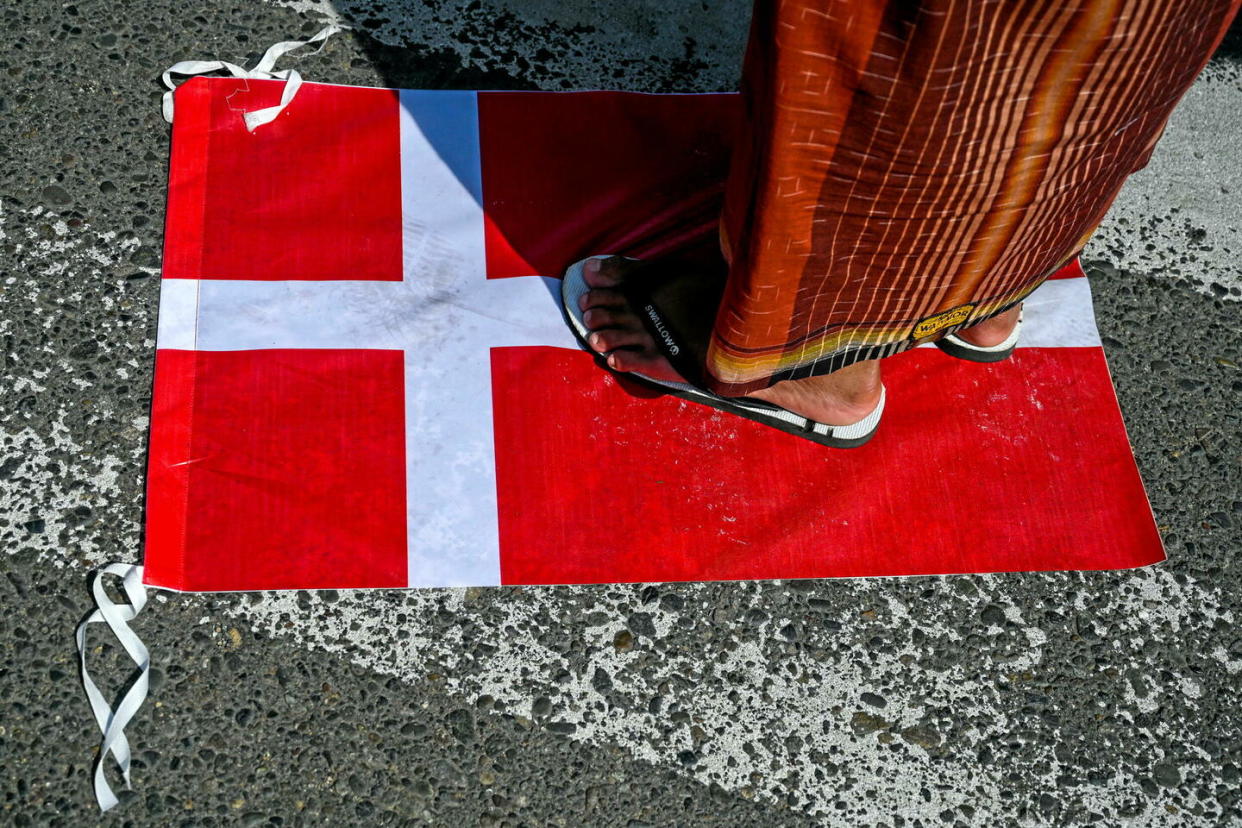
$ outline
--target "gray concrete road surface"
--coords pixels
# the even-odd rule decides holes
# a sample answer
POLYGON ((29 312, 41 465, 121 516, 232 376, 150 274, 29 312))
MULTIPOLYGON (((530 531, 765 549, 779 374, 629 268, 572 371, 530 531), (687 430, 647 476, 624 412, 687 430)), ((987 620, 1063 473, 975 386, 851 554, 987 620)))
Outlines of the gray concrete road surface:
MULTIPOLYGON (((1144 571, 830 582, 158 597, 136 624, 157 658, 152 699, 133 725, 136 789, 106 822, 137 825, 1083 825, 1218 825, 1242 823, 1242 644, 1240 599, 1242 299, 1242 38, 1234 35, 1185 99, 1150 167, 1133 179, 1088 253, 1101 328, 1133 444, 1171 560, 1144 571)), ((138 560, 168 136, 159 114, 159 71, 192 56, 252 60, 268 45, 339 19, 353 28, 296 65, 310 79, 368 85, 719 91, 735 86, 748 12, 741 0, 631 0, 610 4, 544 0, 388 0, 316 2, 25 0, 0 7, 0 637, 0 823, 79 826, 96 819, 88 778, 95 736, 74 666, 71 631, 86 609, 85 572, 101 560, 138 560)), ((102 644, 97 660, 107 680, 122 677, 117 647, 102 644)))

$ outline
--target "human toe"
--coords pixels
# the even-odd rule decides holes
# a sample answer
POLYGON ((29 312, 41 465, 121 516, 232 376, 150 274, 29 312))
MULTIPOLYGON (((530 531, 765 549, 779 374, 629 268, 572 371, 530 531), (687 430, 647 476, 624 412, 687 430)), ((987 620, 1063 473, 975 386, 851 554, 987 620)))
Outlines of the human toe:
POLYGON ((615 350, 608 355, 607 364, 613 370, 625 372, 656 373, 662 368, 661 361, 653 355, 641 351, 629 350, 615 350))
POLYGON ((579 298, 579 308, 585 311, 595 307, 610 308, 622 308, 626 304, 624 295, 618 291, 607 289, 594 289, 586 292, 579 298))
POLYGON ((592 288, 607 288, 614 287, 622 282, 622 269, 626 260, 620 257, 613 257, 588 259, 583 265, 583 277, 587 285, 592 288))
POLYGON ((607 353, 622 348, 648 345, 647 338, 642 331, 615 329, 609 329, 593 332, 587 339, 592 349, 600 353, 607 353))
POLYGON ((597 330, 605 328, 614 328, 635 329, 639 327, 637 320, 631 313, 622 309, 614 309, 597 307, 586 311, 583 315, 583 322, 589 330, 597 330))

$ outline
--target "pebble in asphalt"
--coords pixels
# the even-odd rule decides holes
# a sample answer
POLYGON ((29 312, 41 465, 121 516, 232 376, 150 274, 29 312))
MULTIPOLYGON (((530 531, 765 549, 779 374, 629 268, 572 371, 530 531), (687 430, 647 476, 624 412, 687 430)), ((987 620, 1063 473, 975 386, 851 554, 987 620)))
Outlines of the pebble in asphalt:
MULTIPOLYGON (((1242 109, 1242 38, 1233 34, 1181 106, 1149 168, 1133 178, 1087 253, 1101 331, 1141 470, 1171 557, 1167 564, 1143 571, 826 582, 187 596, 156 599, 137 625, 157 656, 152 700, 133 725, 136 785, 116 817, 134 824, 721 824, 1223 824, 1242 820, 1238 558, 1242 505, 1239 438, 1242 169, 1235 126, 1242 109)), ((154 1, 130 5, 32 0, 0 10, 0 392, 0 596, 0 806, 12 824, 77 824, 96 816, 88 782, 94 726, 77 683, 70 631, 85 611, 84 573, 98 561, 139 558, 142 492, 168 136, 159 114, 158 72, 187 57, 255 58, 269 43, 316 31, 328 16, 354 27, 296 65, 311 80, 406 87, 716 90, 735 86, 747 15, 745 3, 631 2, 607 10, 583 2, 255 3, 154 1)), ((104 643, 96 661, 114 686, 125 664, 116 647, 104 643)))

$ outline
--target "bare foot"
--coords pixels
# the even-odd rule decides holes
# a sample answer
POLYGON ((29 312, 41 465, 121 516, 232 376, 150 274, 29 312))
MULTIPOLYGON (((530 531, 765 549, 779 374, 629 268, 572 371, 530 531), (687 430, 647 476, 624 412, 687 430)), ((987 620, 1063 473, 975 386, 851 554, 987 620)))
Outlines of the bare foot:
POLYGON ((998 345, 1005 341, 1012 333, 1019 319, 1022 305, 1020 304, 1000 314, 970 327, 956 332, 954 335, 972 345, 986 348, 998 345))
MULTIPOLYGON (((588 345, 598 353, 607 355, 607 365, 615 371, 639 373, 657 380, 682 383, 686 382, 656 346, 654 340, 630 306, 620 288, 627 274, 635 271, 640 263, 616 257, 605 259, 591 258, 584 264, 583 279, 591 289, 581 297, 579 304, 584 313, 583 322, 591 333, 587 337, 588 345)), ((678 330, 682 330, 682 316, 675 307, 665 307, 663 302, 660 309, 678 322, 678 330)))
POLYGON ((880 360, 867 360, 849 365, 830 374, 803 379, 779 382, 769 388, 754 392, 748 396, 764 400, 820 423, 841 426, 856 423, 876 409, 882 393, 880 360))
MULTIPOLYGON (((584 323, 590 332, 586 340, 592 349, 607 356, 608 367, 621 372, 636 372, 664 382, 686 382, 663 355, 619 288, 641 263, 614 258, 589 260, 584 267, 584 280, 591 289, 580 300, 584 323)), ((881 390, 879 361, 872 360, 854 364, 829 375, 781 382, 747 396, 772 403, 814 421, 830 425, 848 425, 859 421, 874 410, 880 399, 881 390)), ((694 286, 697 279, 670 279, 671 288, 660 301, 659 308, 686 337, 699 341, 690 343, 705 351, 717 304, 696 301, 694 286)))

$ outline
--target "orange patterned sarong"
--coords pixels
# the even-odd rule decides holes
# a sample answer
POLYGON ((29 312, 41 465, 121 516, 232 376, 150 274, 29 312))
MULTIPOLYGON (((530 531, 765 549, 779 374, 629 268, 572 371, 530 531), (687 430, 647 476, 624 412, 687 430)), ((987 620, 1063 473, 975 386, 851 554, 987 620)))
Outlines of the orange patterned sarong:
POLYGON ((1223 36, 1240 0, 760 0, 756 5, 744 73, 745 126, 735 151, 720 234, 731 270, 708 352, 708 380, 720 394, 743 394, 782 380, 824 374, 860 360, 887 356, 981 321, 1016 304, 1080 250, 1130 174, 1144 166, 1169 115, 1223 36))

